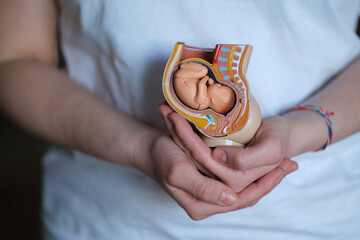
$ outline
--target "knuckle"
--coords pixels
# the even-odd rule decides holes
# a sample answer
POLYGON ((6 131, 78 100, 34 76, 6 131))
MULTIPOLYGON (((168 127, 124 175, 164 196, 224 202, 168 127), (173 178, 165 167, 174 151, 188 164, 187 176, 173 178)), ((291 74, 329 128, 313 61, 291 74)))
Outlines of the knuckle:
POLYGON ((284 147, 281 140, 276 138, 274 138, 269 141, 269 157, 275 161, 273 162, 279 161, 283 156, 283 149, 284 147))
POLYGON ((237 153, 235 159, 235 169, 243 170, 245 165, 245 160, 243 151, 241 151, 237 153))
POLYGON ((172 185, 182 180, 182 174, 185 168, 186 168, 185 163, 179 161, 173 164, 172 164, 168 170, 167 178, 167 182, 171 184, 172 185))
POLYGON ((197 197, 201 200, 209 201, 214 195, 214 187, 213 189, 212 185, 207 184, 203 181, 200 182, 199 182, 195 185, 195 189, 194 190, 197 197))
POLYGON ((251 202, 248 204, 248 207, 252 207, 256 204, 257 204, 259 200, 255 200, 251 202))
POLYGON ((206 217, 197 213, 188 213, 189 217, 193 220, 195 221, 199 221, 205 219, 206 217))
POLYGON ((194 204, 192 205, 187 207, 186 211, 190 218, 195 221, 203 220, 203 219, 207 217, 203 215, 205 214, 200 211, 198 206, 196 205, 198 204, 194 204))

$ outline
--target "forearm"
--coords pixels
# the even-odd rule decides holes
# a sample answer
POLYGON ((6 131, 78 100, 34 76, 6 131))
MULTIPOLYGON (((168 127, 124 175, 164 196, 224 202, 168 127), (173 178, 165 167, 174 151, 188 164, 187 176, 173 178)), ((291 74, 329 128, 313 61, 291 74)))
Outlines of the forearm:
MULTIPOLYGON (((325 108, 328 111, 336 113, 330 117, 332 119, 334 127, 333 136, 333 142, 340 140, 360 130, 360 108, 357 106, 360 102, 360 94, 358 93, 360 89, 360 58, 357 58, 353 63, 335 77, 319 91, 300 104, 310 104, 325 108)), ((328 130, 324 118, 317 113, 306 110, 296 110, 283 115, 289 121, 291 126, 290 142, 287 155, 291 157, 304 152, 321 148, 326 142, 328 135, 328 130)))
POLYGON ((50 65, 33 60, 18 60, 0 64, 0 106, 2 111, 25 129, 47 140, 82 151, 103 159, 125 165, 133 165, 132 161, 138 161, 146 155, 152 140, 160 133, 134 120, 110 106, 68 78, 65 73, 50 65))

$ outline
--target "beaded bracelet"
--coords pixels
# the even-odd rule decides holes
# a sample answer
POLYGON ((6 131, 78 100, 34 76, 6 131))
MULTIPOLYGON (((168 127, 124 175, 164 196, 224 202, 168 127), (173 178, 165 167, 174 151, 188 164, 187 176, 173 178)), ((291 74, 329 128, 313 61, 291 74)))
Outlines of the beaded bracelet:
POLYGON ((333 123, 331 119, 330 118, 331 115, 334 115, 334 112, 327 112, 324 108, 320 108, 316 106, 308 104, 309 105, 301 105, 293 107, 285 111, 284 112, 284 113, 295 110, 310 110, 315 112, 319 114, 324 118, 328 128, 328 138, 324 146, 321 148, 317 150, 315 150, 313 151, 325 150, 328 145, 330 145, 333 139, 333 123))

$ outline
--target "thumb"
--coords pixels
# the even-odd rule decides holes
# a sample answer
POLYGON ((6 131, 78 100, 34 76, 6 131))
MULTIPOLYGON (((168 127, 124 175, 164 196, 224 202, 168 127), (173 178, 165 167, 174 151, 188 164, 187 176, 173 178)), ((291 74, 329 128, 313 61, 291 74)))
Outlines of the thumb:
POLYGON ((170 185, 176 188, 181 189, 187 192, 195 198, 201 201, 222 206, 229 206, 233 205, 236 201, 236 193, 229 187, 219 181, 202 175, 193 165, 186 162, 178 162, 172 169, 169 175, 168 180, 170 185))

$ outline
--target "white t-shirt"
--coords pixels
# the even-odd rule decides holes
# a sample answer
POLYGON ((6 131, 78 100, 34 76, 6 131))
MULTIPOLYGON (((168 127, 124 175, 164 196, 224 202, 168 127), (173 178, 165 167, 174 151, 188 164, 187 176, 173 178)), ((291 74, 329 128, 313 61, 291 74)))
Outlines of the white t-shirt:
MULTIPOLYGON (((360 54, 360 41, 355 31, 360 5, 360 0, 318 0, 314 1, 292 0, 267 1, 263 0, 158 0, 154 1, 142 0, 60 0, 61 13, 60 24, 63 49, 70 77, 113 106, 139 120, 164 129, 163 123, 157 112, 157 103, 162 100, 161 81, 164 68, 176 41, 182 41, 190 45, 202 47, 213 47, 218 43, 252 44, 254 48, 247 74, 252 93, 259 102, 264 117, 274 115, 306 98, 360 54)), ((302 239, 355 239, 360 237, 360 137, 358 133, 328 147, 326 151, 304 154, 295 158, 299 164, 299 170, 286 178, 280 185, 253 207, 229 213, 216 215, 202 221, 192 221, 184 211, 165 191, 149 178, 137 170, 105 162, 77 151, 54 146, 44 158, 44 180, 43 217, 47 239, 85 240, 98 239, 249 239, 253 240, 262 239, 302 239)))

